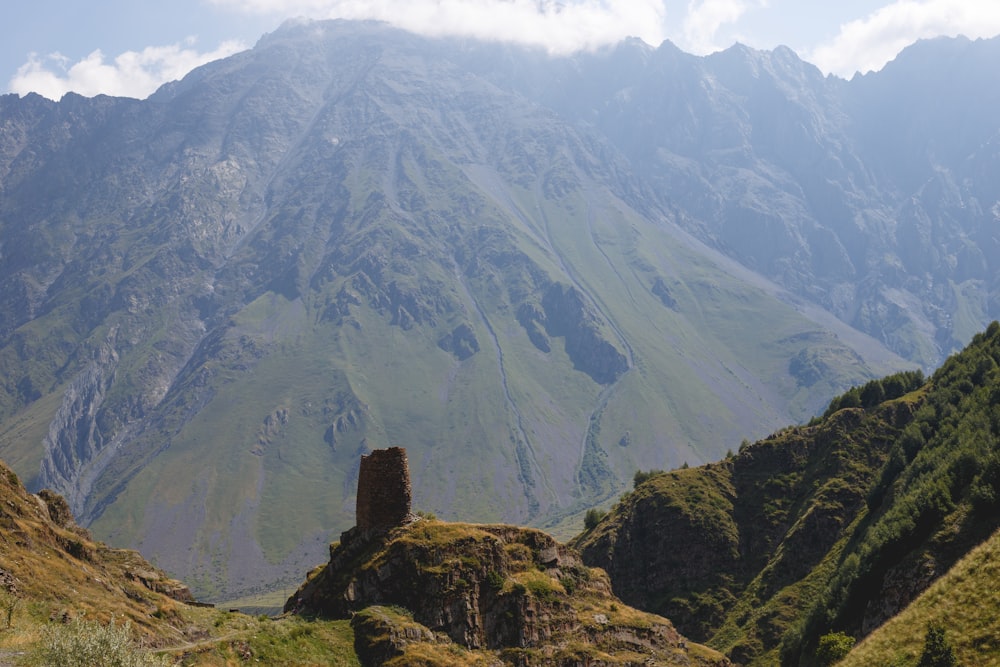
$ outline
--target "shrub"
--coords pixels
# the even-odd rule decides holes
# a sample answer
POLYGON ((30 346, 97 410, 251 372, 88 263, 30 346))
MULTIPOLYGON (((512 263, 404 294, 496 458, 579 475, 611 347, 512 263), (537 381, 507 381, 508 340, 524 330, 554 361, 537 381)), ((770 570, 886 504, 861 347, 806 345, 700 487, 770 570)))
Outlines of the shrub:
POLYGON ((557 592, 553 582, 546 576, 543 577, 532 578, 525 582, 526 588, 535 597, 543 601, 554 601, 557 592))
POLYGON ((551 602, 556 600, 559 594, 565 593, 562 585, 552 576, 542 571, 534 570, 529 570, 515 574, 511 586, 511 590, 514 596, 530 596, 544 602, 551 602))
POLYGON ((931 624, 928 628, 925 638, 925 646, 917 667, 955 667, 958 663, 953 650, 946 638, 944 628, 940 626, 931 624))
POLYGON ((153 654, 136 645, 132 638, 130 623, 118 626, 111 623, 107 625, 75 619, 67 624, 51 624, 44 627, 40 639, 29 655, 29 664, 51 667, 131 667, 164 666, 168 664, 165 658, 153 654))
POLYGON ((664 472, 663 470, 656 469, 652 469, 648 471, 637 470, 634 475, 633 480, 633 488, 636 488, 649 479, 664 472))
POLYGON ((584 519, 584 525, 586 530, 590 530, 597 526, 600 521, 608 514, 596 508, 592 508, 586 511, 584 519))
POLYGON ((818 665, 825 666, 832 665, 847 656, 855 644, 855 639, 849 635, 842 632, 837 632, 824 635, 820 638, 816 654, 816 659, 818 665))
POLYGON ((9 629, 12 627, 14 614, 20 603, 19 598, 11 592, 4 588, 0 588, 0 610, 5 619, 5 629, 9 629))
POLYGON ((490 588, 495 591, 499 591, 504 587, 505 581, 505 577, 500 573, 494 570, 490 570, 486 576, 486 582, 490 588))

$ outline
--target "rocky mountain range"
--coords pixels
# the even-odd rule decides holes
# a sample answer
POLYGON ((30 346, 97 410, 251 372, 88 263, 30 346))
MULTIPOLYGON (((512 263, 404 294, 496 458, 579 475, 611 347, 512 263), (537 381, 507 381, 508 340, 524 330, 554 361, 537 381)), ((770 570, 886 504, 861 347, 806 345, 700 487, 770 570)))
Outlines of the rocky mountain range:
POLYGON ((109 542, 135 546, 205 597, 232 597, 290 581, 323 557, 329 538, 351 524, 357 456, 381 445, 405 445, 410 452, 416 505, 446 516, 557 527, 623 491, 635 469, 700 464, 789 423, 807 421, 843 389, 895 370, 935 366, 997 315, 1000 129, 989 111, 996 106, 996 41, 940 40, 916 44, 880 72, 846 81, 824 76, 787 49, 759 52, 739 46, 705 58, 629 40, 609 50, 563 58, 503 45, 425 39, 375 23, 293 21, 245 52, 203 67, 146 99, 0 96, 0 453, 33 489, 52 488, 65 496, 79 520, 109 542))

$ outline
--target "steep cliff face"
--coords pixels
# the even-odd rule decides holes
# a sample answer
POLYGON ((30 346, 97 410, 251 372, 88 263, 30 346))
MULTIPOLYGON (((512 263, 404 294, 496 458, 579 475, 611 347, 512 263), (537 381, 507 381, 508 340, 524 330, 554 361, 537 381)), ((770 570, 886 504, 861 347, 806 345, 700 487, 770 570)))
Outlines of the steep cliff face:
POLYGON ((354 621, 360 656, 368 655, 369 664, 381 664, 389 658, 404 655, 409 644, 436 643, 444 639, 471 650, 490 651, 508 665, 569 665, 573 664, 610 665, 645 664, 650 658, 661 664, 727 665, 721 656, 687 641, 675 631, 668 620, 627 607, 613 596, 605 573, 583 566, 576 553, 540 531, 509 526, 454 524, 420 520, 382 536, 366 540, 358 531, 345 533, 343 542, 332 545, 330 562, 315 571, 286 604, 286 611, 340 618, 364 610, 354 621), (402 607, 406 612, 390 612, 370 609, 373 605, 402 607))
POLYGON ((668 616, 688 637, 720 647, 737 663, 773 664, 776 648, 795 620, 808 614, 812 601, 796 589, 817 586, 813 579, 835 546, 849 534, 858 516, 866 510, 866 496, 901 429, 912 419, 913 406, 899 401, 868 414, 859 408, 840 411, 819 425, 790 428, 744 448, 733 458, 702 467, 656 474, 625 496, 602 523, 573 541, 587 563, 607 570, 617 593, 627 603, 668 616))

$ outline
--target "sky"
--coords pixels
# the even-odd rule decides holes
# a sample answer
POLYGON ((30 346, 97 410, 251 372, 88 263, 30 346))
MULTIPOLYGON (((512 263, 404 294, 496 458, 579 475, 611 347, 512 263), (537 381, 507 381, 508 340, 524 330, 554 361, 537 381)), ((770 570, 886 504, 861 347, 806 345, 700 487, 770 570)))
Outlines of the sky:
POLYGON ((1000 34, 1000 0, 89 0, 16 0, 4 8, 0 39, 0 91, 22 95, 32 92, 57 100, 69 90, 87 96, 103 94, 145 98, 164 82, 179 79, 196 66, 252 47, 259 37, 290 18, 339 18, 384 20, 411 31, 432 36, 459 35, 522 43, 547 49, 555 55, 598 48, 631 36, 656 46, 666 39, 692 54, 705 55, 739 43, 767 51, 783 44, 827 74, 847 77, 879 69, 917 39, 941 36, 991 37, 1000 34))

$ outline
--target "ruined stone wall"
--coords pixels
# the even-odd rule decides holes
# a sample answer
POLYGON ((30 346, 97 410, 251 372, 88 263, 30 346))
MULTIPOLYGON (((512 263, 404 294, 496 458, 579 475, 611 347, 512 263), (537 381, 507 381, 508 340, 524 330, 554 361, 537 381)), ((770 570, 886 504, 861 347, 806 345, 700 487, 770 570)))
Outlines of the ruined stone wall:
POLYGON ((399 447, 375 450, 371 454, 361 457, 358 483, 356 513, 356 527, 362 531, 385 530, 406 523, 410 516, 411 506, 411 490, 406 449, 399 447))

